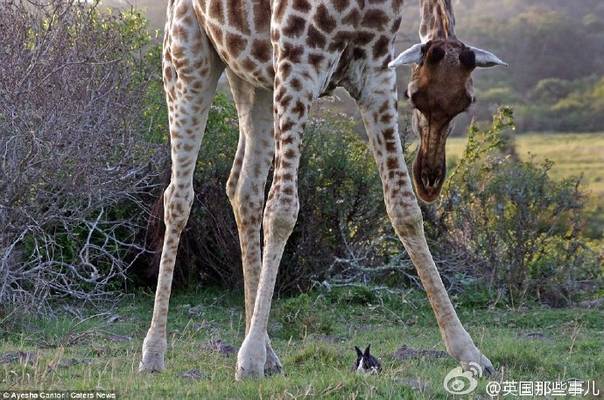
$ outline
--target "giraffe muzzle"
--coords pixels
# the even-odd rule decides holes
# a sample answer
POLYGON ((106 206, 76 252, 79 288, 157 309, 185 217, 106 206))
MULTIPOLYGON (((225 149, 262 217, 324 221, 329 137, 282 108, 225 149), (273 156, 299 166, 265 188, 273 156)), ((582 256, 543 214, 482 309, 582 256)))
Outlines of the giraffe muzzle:
POLYGON ((417 194, 420 199, 427 203, 431 203, 436 200, 440 193, 446 177, 446 165, 444 148, 432 155, 429 149, 424 149, 422 145, 418 151, 415 161, 413 164, 413 179, 417 194))

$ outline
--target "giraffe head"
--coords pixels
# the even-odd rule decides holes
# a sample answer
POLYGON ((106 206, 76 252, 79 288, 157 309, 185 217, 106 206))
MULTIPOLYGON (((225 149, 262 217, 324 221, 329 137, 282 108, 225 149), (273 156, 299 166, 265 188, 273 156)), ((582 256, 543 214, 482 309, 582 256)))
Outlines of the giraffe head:
POLYGON ((416 44, 398 56, 389 66, 393 68, 401 65, 414 64, 411 79, 405 94, 413 107, 413 128, 420 137, 420 145, 413 166, 413 178, 418 196, 425 202, 433 202, 439 194, 446 176, 445 146, 447 137, 452 128, 451 121, 459 114, 467 110, 475 100, 471 74, 476 67, 490 67, 506 64, 490 52, 466 45, 454 38, 432 40, 422 44, 416 44))

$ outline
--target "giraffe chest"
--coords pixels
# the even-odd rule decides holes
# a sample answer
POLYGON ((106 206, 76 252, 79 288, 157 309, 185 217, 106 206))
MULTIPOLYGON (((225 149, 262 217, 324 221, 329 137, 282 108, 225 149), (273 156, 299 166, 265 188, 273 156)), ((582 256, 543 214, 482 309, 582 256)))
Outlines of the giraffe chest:
POLYGON ((353 91, 360 85, 367 68, 374 67, 383 68, 390 59, 390 51, 401 20, 399 16, 403 0, 192 0, 199 23, 210 39, 220 57, 235 74, 257 87, 273 88, 274 77, 274 52, 281 47, 293 46, 302 50, 297 62, 306 66, 320 76, 321 92, 329 91, 337 86, 343 86, 353 91), (317 60, 329 60, 324 63, 317 60))

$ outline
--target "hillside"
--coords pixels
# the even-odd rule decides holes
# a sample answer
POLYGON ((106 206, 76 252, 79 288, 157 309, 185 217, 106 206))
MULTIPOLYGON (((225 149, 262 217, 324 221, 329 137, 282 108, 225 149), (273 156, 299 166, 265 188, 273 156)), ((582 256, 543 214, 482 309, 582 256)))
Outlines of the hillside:
MULTIPOLYGON (((520 131, 602 131, 604 127, 604 2, 597 0, 454 0, 458 37, 467 43, 491 50, 509 63, 511 68, 499 68, 485 72, 480 71, 475 74, 476 86, 479 102, 472 112, 472 116, 482 120, 487 120, 499 104, 512 104, 515 109, 520 131)), ((419 22, 419 2, 415 0, 406 2, 403 22, 397 43, 398 49, 403 49, 416 41, 419 22)), ((105 5, 121 7, 134 6, 145 10, 154 28, 161 28, 165 17, 165 4, 149 0, 104 0, 105 5)), ((408 70, 403 67, 400 72, 400 88, 406 85, 408 70)), ((463 118, 456 133, 463 132, 467 118, 463 118)), ((349 102, 338 108, 351 109, 349 102)))

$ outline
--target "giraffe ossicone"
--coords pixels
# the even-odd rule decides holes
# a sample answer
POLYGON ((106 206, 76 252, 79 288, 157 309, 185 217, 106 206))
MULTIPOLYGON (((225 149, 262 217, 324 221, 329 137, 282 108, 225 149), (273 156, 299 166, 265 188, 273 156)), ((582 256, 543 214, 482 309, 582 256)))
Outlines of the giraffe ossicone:
POLYGON ((407 93, 413 108, 414 127, 420 136, 420 146, 411 177, 404 161, 398 129, 396 74, 389 66, 394 58, 394 42, 401 23, 402 0, 169 0, 163 50, 163 77, 169 114, 172 170, 170 183, 164 193, 164 220, 166 225, 152 319, 143 346, 140 371, 162 371, 167 347, 167 318, 173 271, 180 235, 187 222, 193 200, 192 178, 218 79, 225 70, 237 109, 239 121, 239 142, 226 190, 236 219, 241 247, 244 278, 246 324, 245 338, 237 356, 236 378, 241 379, 281 372, 282 367, 267 333, 268 320, 277 272, 286 242, 296 222, 299 208, 297 177, 303 133, 312 101, 339 86, 347 90, 358 104, 382 182, 387 212, 394 228, 415 265, 436 317, 447 351, 463 365, 477 363, 487 372, 493 371, 491 363, 477 348, 457 317, 434 263, 424 236, 422 215, 413 189, 412 180, 421 199, 431 201, 437 196, 444 180, 444 145, 452 119, 473 101, 471 73, 476 66, 493 61, 487 54, 464 45, 455 38, 453 9, 450 0, 421 0, 422 18, 420 35, 423 45, 405 56, 415 62, 407 93), (268 198, 264 198, 266 181, 271 164, 275 170, 268 198))

